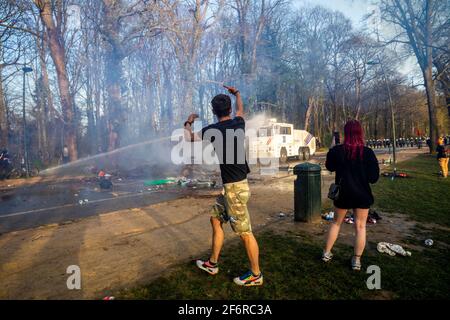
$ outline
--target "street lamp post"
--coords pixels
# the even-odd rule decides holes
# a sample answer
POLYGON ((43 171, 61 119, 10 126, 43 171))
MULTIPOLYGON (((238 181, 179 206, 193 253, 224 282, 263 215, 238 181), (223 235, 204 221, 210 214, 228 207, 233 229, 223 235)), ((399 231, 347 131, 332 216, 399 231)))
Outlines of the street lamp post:
POLYGON ((366 64, 373 65, 379 64, 382 72, 387 89, 389 102, 390 106, 391 120, 392 130, 391 128, 392 134, 393 157, 394 169, 394 174, 396 171, 396 167, 395 169, 396 161, 396 138, 395 121, 394 110, 391 92, 390 86, 388 82, 384 67, 378 54, 377 56, 377 60, 379 61, 370 61, 366 64))
POLYGON ((23 74, 23 107, 22 111, 23 119, 23 138, 24 156, 26 175, 27 179, 29 176, 29 162, 28 158, 27 137, 27 127, 26 122, 25 101, 25 87, 26 73, 32 72, 34 70, 31 68, 26 66, 22 68, 23 74))

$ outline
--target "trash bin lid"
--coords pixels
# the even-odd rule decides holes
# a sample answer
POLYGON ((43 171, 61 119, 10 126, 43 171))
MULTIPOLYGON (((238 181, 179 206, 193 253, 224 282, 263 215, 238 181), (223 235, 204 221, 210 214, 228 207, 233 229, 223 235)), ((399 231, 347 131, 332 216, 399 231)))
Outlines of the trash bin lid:
POLYGON ((293 170, 294 175, 295 174, 298 174, 302 172, 320 172, 321 170, 321 169, 320 165, 314 164, 307 162, 306 163, 302 163, 295 166, 293 170))

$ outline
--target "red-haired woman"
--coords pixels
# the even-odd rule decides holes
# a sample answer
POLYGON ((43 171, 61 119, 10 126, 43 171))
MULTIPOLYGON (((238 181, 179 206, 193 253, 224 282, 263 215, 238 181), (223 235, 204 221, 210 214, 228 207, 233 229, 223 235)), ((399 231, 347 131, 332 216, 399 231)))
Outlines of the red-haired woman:
POLYGON ((322 260, 326 262, 330 261, 333 257, 331 250, 339 234, 340 227, 344 220, 348 209, 353 209, 355 221, 355 231, 354 254, 351 260, 351 265, 353 270, 361 270, 361 262, 360 258, 364 250, 366 242, 366 223, 370 206, 375 202, 371 191, 370 184, 377 182, 379 175, 379 170, 378 161, 372 149, 365 147, 363 131, 360 123, 355 120, 349 120, 344 127, 344 143, 334 147, 328 152, 326 162, 326 168, 332 172, 336 172, 335 183, 340 186, 338 198, 334 201, 335 211, 334 220, 331 225, 328 234, 326 245, 323 253, 322 260))

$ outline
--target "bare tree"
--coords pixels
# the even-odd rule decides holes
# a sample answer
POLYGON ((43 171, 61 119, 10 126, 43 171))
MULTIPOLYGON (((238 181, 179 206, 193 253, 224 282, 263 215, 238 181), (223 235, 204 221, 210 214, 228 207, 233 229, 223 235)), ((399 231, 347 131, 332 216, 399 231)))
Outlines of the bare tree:
POLYGON ((433 49, 441 50, 436 47, 437 38, 435 33, 439 30, 448 30, 448 20, 449 12, 447 7, 446 1, 429 0, 425 1, 417 0, 380 0, 380 10, 382 19, 390 23, 396 27, 397 34, 386 43, 400 43, 405 45, 412 51, 416 58, 422 72, 427 96, 429 127, 431 142, 430 153, 435 147, 438 134, 436 111, 435 80, 433 76, 433 60, 434 62, 433 49))
POLYGON ((0 81, 0 147, 7 147, 8 145, 9 128, 8 117, 8 111, 4 93, 4 86, 3 71, 5 68, 17 65, 23 53, 21 42, 13 40, 17 35, 18 31, 14 27, 23 14, 23 12, 10 1, 0 2, 0 81), (4 44, 8 44, 14 43, 14 49, 10 48, 5 48, 4 44))
POLYGON ((39 11, 42 22, 45 27, 48 39, 50 52, 56 71, 58 82, 59 91, 61 106, 65 124, 64 137, 65 144, 68 146, 70 158, 73 161, 78 158, 77 141, 77 135, 75 130, 73 98, 70 91, 70 84, 67 70, 66 57, 66 49, 63 40, 63 29, 64 5, 62 1, 58 1, 55 7, 51 0, 33 0, 39 11))

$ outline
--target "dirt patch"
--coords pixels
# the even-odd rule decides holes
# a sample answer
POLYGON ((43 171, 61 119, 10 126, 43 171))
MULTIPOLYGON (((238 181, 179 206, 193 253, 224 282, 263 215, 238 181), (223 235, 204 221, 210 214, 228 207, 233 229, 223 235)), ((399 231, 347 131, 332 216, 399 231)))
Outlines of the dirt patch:
MULTIPOLYGON (((411 249, 419 250, 423 250, 424 247, 412 245, 408 240, 408 237, 415 237, 417 223, 400 214, 394 214, 383 212, 379 212, 382 218, 377 224, 367 224, 367 240, 369 244, 367 249, 375 252, 376 248, 370 245, 380 242, 388 242, 402 245, 411 249)), ((279 219, 278 223, 270 225, 270 229, 279 234, 291 233, 294 234, 308 234, 317 240, 325 242, 327 232, 331 222, 323 220, 310 224, 293 221, 293 214, 289 214, 287 219, 279 219)), ((354 235, 354 224, 343 223, 338 241, 338 243, 342 243, 348 245, 353 245, 354 235)))

